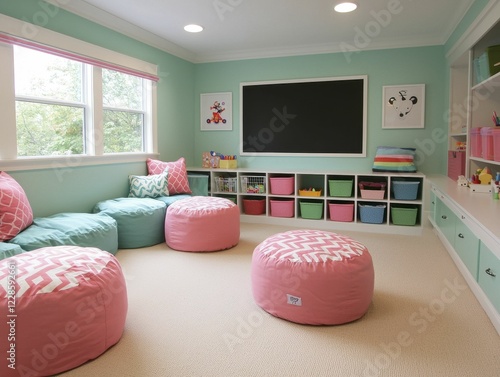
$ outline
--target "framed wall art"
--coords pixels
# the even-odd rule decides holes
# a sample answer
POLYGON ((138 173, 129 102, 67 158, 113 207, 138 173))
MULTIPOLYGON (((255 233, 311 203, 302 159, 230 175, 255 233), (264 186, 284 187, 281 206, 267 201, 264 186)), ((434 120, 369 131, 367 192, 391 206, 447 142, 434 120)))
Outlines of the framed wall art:
POLYGON ((424 128, 425 124, 425 84, 418 84, 416 85, 409 85, 387 86, 383 86, 383 113, 382 128, 389 129, 414 128, 424 128))
POLYGON ((228 131, 232 130, 232 92, 224 92, 222 93, 206 93, 200 95, 200 108, 201 130, 204 131, 228 131))

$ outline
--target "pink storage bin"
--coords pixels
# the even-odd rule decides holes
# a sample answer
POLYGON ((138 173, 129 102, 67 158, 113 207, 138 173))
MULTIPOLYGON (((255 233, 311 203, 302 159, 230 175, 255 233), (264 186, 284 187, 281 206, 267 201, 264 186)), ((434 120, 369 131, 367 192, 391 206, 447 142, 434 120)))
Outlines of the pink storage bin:
POLYGON ((270 177, 270 188, 271 194, 276 195, 289 195, 293 194, 294 190, 294 177, 270 177))
POLYGON ((291 200, 270 200, 270 215, 273 217, 284 217, 289 218, 294 216, 294 201, 293 199, 291 200))
POLYGON ((345 222, 352 222, 354 218, 354 203, 329 203, 330 220, 334 221, 345 222))
POLYGON ((493 131, 493 147, 494 151, 493 156, 494 161, 500 162, 500 128, 494 128, 493 131))
POLYGON ((475 127, 470 130, 470 140, 471 156, 474 157, 482 157, 482 145, 481 134, 480 132, 482 127, 475 127))
POLYGON ((376 199, 374 200, 384 199, 385 194, 385 190, 360 190, 362 200, 363 199, 376 199))
POLYGON ((493 160, 494 158, 494 153, 493 155, 494 150, 493 145, 493 128, 489 127, 482 127, 480 132, 481 136, 482 146, 482 158, 488 160, 493 160))

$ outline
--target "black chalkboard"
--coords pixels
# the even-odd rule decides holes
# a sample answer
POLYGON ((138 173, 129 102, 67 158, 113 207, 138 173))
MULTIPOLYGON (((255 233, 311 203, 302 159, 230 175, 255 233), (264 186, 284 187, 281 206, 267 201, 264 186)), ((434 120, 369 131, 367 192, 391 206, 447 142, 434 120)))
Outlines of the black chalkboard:
POLYGON ((305 80, 241 83, 241 92, 241 155, 314 155, 357 156, 362 157, 366 155, 366 104, 367 76, 362 76, 350 77, 328 78, 305 80))

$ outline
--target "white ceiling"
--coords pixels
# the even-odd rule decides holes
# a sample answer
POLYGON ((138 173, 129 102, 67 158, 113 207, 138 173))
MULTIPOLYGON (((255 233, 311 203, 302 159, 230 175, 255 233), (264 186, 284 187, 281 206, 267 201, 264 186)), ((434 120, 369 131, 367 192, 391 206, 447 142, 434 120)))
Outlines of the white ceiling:
POLYGON ((348 49, 380 49, 444 44, 474 0, 357 0, 358 9, 352 13, 340 14, 333 11, 333 5, 340 1, 334 0, 155 0, 78 0, 67 1, 51 0, 62 8, 166 51, 192 62, 203 62, 336 52, 348 49), (189 23, 196 23, 204 26, 204 31, 196 34, 187 33, 182 28, 189 23))

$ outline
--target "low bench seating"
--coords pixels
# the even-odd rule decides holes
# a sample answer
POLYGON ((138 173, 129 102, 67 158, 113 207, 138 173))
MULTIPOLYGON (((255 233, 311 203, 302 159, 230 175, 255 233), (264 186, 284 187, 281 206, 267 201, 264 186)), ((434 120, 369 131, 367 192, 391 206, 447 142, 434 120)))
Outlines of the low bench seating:
POLYGON ((151 246, 165 241, 165 232, 164 227, 166 210, 171 204, 183 199, 192 197, 191 182, 200 194, 208 195, 208 180, 206 175, 187 176, 184 157, 169 163, 148 159, 147 164, 148 176, 130 176, 130 196, 100 201, 95 206, 91 213, 61 213, 46 217, 33 218, 33 213, 27 197, 22 187, 7 172, 0 172, 0 260, 19 254, 48 246, 69 245, 76 245, 84 247, 95 247, 115 254, 118 249, 135 248, 151 246), (165 188, 161 185, 167 186, 168 190, 160 191, 160 196, 149 196, 148 189, 165 188), (161 175, 166 177, 168 169, 168 180, 165 185, 157 178, 161 175), (152 182, 158 183, 160 187, 149 185, 152 182), (132 186, 132 179, 137 185, 132 186))
POLYGON ((26 251, 19 246, 20 245, 4 242, 0 242, 0 260, 11 257, 12 256, 20 254, 26 251))
POLYGON ((94 213, 106 214, 116 220, 118 228, 118 248, 123 249, 137 248, 151 246, 159 243, 164 242, 164 233, 163 229, 166 210, 166 205, 162 202, 154 199, 142 198, 130 198, 126 197, 98 202, 94 208, 94 213))
POLYGON ((72 213, 62 213, 42 218, 35 218, 32 224, 7 242, 19 245, 25 251, 29 251, 44 247, 60 245, 76 245, 84 247, 95 247, 113 254, 117 254, 118 246, 117 222, 111 217, 104 214, 72 213))

